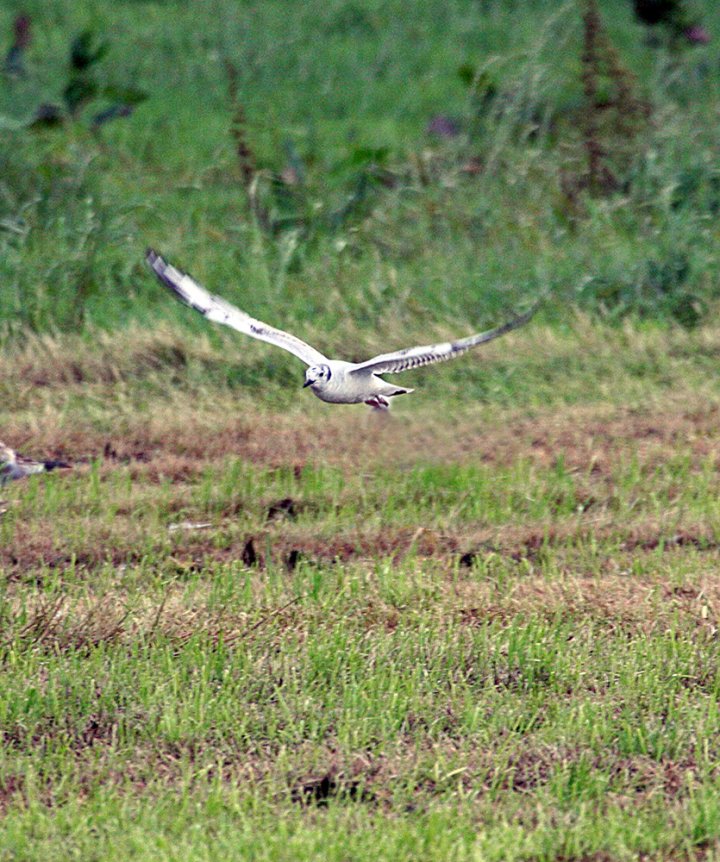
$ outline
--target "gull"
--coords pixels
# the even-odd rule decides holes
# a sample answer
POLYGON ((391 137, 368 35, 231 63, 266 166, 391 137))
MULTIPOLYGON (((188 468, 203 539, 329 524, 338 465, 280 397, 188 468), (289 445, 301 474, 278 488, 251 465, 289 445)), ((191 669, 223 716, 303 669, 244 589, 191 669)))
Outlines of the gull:
POLYGON ((10 481, 22 479, 29 475, 50 471, 57 468, 70 468, 69 464, 57 460, 35 461, 18 454, 0 441, 0 486, 10 481))
POLYGON ((309 387, 318 398, 329 403, 354 404, 363 402, 378 410, 389 410, 389 398, 414 391, 382 380, 381 374, 396 373, 457 357, 474 347, 488 342, 527 323, 539 307, 539 302, 524 313, 493 329, 454 341, 410 348, 379 355, 360 363, 329 359, 316 349, 293 335, 255 319, 220 297, 212 295, 189 275, 180 271, 168 263, 152 249, 146 251, 146 260, 160 281, 183 302, 203 315, 207 320, 226 325, 242 333, 285 349, 303 361, 307 366, 303 387, 309 387))

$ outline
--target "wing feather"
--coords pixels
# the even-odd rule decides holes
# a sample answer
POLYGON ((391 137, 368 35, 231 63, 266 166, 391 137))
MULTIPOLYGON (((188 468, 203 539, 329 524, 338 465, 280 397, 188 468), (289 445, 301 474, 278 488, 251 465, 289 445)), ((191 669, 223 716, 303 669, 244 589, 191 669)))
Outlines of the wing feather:
POLYGON ((424 346, 413 347, 390 353, 379 355, 356 366, 351 373, 371 373, 376 374, 397 373, 433 363, 443 362, 456 357, 477 346, 490 341, 522 326, 530 320, 540 305, 539 301, 528 311, 493 329, 454 341, 424 346))
POLYGON ((296 356, 309 366, 328 362, 322 353, 295 336, 253 318, 223 299, 211 294, 188 275, 174 268, 152 249, 147 249, 146 260, 160 281, 173 292, 179 299, 211 321, 226 325, 242 333, 282 348, 296 356))
POLYGON ((36 461, 18 454, 0 441, 0 486, 12 480, 18 480, 32 474, 50 471, 57 468, 67 468, 71 466, 65 462, 57 460, 41 461, 36 461))

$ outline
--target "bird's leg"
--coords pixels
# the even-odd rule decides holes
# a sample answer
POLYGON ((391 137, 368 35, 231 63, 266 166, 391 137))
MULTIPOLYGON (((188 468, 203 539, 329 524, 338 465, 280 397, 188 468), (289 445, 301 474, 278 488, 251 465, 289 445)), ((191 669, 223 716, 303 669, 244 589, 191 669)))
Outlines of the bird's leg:
POLYGON ((379 411, 387 412, 390 408, 389 402, 381 395, 376 395, 364 401, 364 403, 372 407, 374 410, 379 411))

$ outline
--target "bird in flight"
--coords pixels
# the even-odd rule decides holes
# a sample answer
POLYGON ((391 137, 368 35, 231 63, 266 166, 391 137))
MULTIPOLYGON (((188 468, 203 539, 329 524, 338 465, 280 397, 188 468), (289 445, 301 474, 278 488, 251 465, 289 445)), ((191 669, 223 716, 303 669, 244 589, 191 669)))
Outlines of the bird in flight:
POLYGON ((303 361, 307 366, 303 387, 309 387, 316 396, 325 402, 346 404, 365 403, 378 410, 389 410, 389 398, 414 391, 386 382, 380 375, 404 371, 454 358, 479 345, 490 341, 527 323, 538 309, 539 302, 526 312, 493 329, 454 341, 425 346, 418 346, 376 356, 364 362, 356 363, 329 359, 313 347, 291 334, 254 319, 222 298, 212 295, 187 274, 177 270, 152 249, 147 249, 146 260, 160 281, 182 301, 211 321, 227 325, 242 333, 285 349, 303 361))
POLYGON ((69 464, 57 460, 35 461, 18 454, 0 441, 0 486, 10 481, 22 479, 29 475, 50 471, 57 468, 70 468, 69 464))

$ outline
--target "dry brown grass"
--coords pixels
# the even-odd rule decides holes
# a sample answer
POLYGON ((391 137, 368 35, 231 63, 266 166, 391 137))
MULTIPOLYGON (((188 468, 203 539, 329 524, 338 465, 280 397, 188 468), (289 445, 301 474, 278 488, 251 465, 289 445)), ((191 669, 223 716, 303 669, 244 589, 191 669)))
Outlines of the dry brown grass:
MULTIPOLYGON (((715 433, 720 415, 720 407, 701 396, 668 393, 666 401, 643 408, 612 407, 604 404, 532 411, 534 416, 507 410, 467 410, 456 415, 437 416, 432 410, 387 417, 377 416, 358 408, 308 404, 308 412, 267 411, 225 394, 207 395, 174 393, 172 399, 146 404, 143 412, 133 410, 132 404, 106 408, 101 422, 91 416, 68 421, 64 405, 45 405, 41 412, 12 414, 4 420, 3 435, 13 446, 32 455, 61 456, 82 461, 105 456, 112 470, 117 463, 132 462, 136 478, 185 478, 231 456, 259 464, 302 467, 311 463, 330 464, 352 472, 390 465, 398 467, 416 464, 420 452, 425 462, 510 464, 522 458, 542 467, 553 465, 559 457, 572 469, 606 474, 631 452, 649 468, 681 452, 699 461, 720 456, 720 442, 715 433)), ((89 402, 98 397, 88 392, 89 402)))

